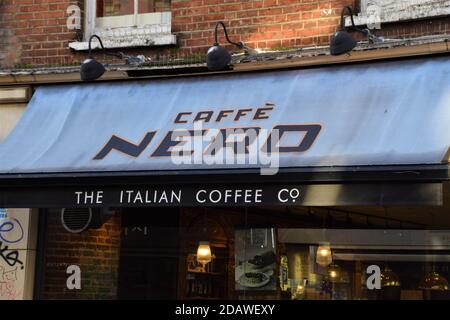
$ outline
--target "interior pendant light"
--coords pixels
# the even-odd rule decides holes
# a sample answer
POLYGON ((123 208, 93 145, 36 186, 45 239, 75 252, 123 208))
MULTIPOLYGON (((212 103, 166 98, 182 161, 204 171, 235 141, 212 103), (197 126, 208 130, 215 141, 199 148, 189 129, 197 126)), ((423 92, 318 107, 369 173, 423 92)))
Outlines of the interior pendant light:
POLYGON ((341 271, 340 267, 336 264, 334 264, 334 263, 330 265, 328 269, 328 274, 331 281, 332 282, 337 282, 340 280, 341 276, 341 271))
POLYGON ((199 244, 197 251, 197 261, 204 266, 209 263, 210 263, 212 259, 212 255, 211 250, 210 243, 206 241, 200 241, 199 244))
MULTIPOLYGON (((330 242, 326 241, 323 241, 319 243, 316 254, 316 263, 321 266, 324 267, 328 267, 332 262, 332 253, 331 249, 330 242)), ((323 217, 322 235, 322 239, 327 239, 326 234, 326 227, 327 221, 329 226, 331 226, 332 217, 331 216, 330 210, 328 210, 327 218, 323 217)))
MULTIPOLYGON (((209 241, 200 241, 197 250, 197 261, 205 268, 206 264, 210 263, 212 260, 212 255, 210 243, 209 241)), ((207 235, 207 209, 205 209, 203 217, 203 233, 206 238, 207 235)))
POLYGON ((321 266, 325 267, 329 266, 332 262, 332 254, 331 247, 329 242, 320 242, 317 250, 316 257, 316 263, 321 266))

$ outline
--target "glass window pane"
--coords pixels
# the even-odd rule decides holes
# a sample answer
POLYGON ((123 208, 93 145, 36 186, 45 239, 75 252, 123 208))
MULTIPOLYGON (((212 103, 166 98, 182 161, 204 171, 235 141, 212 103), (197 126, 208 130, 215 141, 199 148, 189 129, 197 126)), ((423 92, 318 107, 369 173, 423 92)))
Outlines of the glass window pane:
POLYGON ((134 0, 97 0, 97 17, 105 17, 125 15, 134 14, 134 0))
MULTIPOLYGON (((287 207, 223 208, 125 208, 105 211, 101 210, 66 212, 64 220, 60 209, 48 209, 46 218, 44 264, 42 299, 126 299, 251 300, 450 300, 450 222, 447 213, 450 209, 446 206, 433 208, 385 208, 381 207, 351 208, 321 208, 287 207), (82 290, 67 290, 67 266, 78 266, 81 271, 82 290), (68 232, 82 226, 86 228, 81 234, 68 232)), ((15 276, 16 269, 7 267, 10 276, 15 276)))
POLYGON ((138 12, 141 13, 161 12, 170 11, 170 0, 139 0, 138 3, 138 12))

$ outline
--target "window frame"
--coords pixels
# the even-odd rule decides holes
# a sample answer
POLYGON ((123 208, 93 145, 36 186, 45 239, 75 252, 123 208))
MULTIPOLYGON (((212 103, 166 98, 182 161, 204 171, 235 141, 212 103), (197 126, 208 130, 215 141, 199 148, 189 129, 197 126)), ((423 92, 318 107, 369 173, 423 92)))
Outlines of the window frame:
MULTIPOLYGON (((88 49, 88 40, 94 33, 101 37, 105 48, 118 48, 131 47, 150 46, 173 45, 177 43, 176 36, 172 34, 171 30, 172 18, 171 11, 144 13, 138 13, 138 0, 134 0, 134 14, 130 15, 123 15, 108 17, 97 17, 97 5, 96 0, 85 0, 84 24, 83 41, 70 43, 69 47, 77 51, 83 51, 88 49), (124 25, 119 24, 124 21, 124 25)), ((99 48, 99 44, 93 41, 92 48, 99 48)))
MULTIPOLYGON (((380 3, 379 10, 380 17, 370 16, 367 11, 369 7, 374 6, 374 2, 379 0, 360 0, 357 2, 362 12, 356 13, 355 11, 354 21, 357 26, 372 25, 371 30, 375 24, 376 25, 375 29, 380 29, 382 23, 397 23, 420 20, 428 18, 428 19, 442 17, 450 16, 450 7, 448 6, 449 0, 444 1, 440 0, 422 0, 417 4, 421 4, 414 10, 408 10, 408 8, 412 8, 415 4, 407 4, 406 7, 403 3, 396 1, 392 9, 386 8, 387 4, 380 3), (433 7, 433 11, 429 9, 433 7)), ((350 17, 347 17, 345 21, 346 26, 350 26, 352 25, 350 17)))

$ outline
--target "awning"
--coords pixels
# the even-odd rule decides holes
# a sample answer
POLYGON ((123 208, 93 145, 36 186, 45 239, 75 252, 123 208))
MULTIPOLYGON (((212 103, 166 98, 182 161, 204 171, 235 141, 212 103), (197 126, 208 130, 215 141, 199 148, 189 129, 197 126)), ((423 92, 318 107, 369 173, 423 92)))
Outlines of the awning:
MULTIPOLYGON (((295 178, 299 184, 298 174, 320 177, 345 177, 363 171, 376 180, 387 170, 400 177, 399 182, 420 179, 430 182, 447 179, 450 139, 450 57, 436 57, 432 58, 337 66, 299 70, 202 76, 166 79, 41 86, 37 89, 22 119, 10 135, 0 146, 0 179, 21 189, 23 179, 54 178, 61 186, 70 179, 88 179, 93 184, 99 184, 92 178, 104 176, 116 177, 152 176, 153 181, 188 183, 178 178, 188 172, 199 177, 194 182, 211 183, 211 173, 221 177, 220 182, 258 182, 247 178, 246 173, 269 166, 260 162, 261 152, 254 154, 246 149, 238 151, 235 144, 229 144, 230 139, 241 134, 248 138, 245 146, 255 143, 260 151, 270 139, 279 134, 266 153, 276 154, 279 173, 263 181, 276 181, 277 177, 295 178), (173 136, 181 131, 193 139, 200 138, 200 152, 187 153, 186 157, 173 159, 171 151, 187 145, 183 138, 173 136), (211 147, 220 135, 225 153, 224 161, 210 161, 219 151, 211 147), (254 141, 246 136, 247 132, 255 134, 254 141), (432 174, 419 176, 429 168, 432 174), (238 129, 235 135, 229 133, 228 129, 238 129), (237 158, 230 160, 228 151, 237 158), (168 180, 169 175, 177 177, 168 180)), ((141 180, 131 178, 135 183, 148 184, 149 178, 141 180)))

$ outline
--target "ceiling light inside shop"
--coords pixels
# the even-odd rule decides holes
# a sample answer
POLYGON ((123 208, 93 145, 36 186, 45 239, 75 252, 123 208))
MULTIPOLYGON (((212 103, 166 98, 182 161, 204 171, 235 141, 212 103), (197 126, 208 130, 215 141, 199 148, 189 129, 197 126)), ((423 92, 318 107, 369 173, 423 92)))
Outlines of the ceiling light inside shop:
POLYGON ((332 282, 336 280, 340 277, 341 271, 339 266, 334 264, 331 264, 328 270, 329 277, 330 277, 332 282))
POLYGON ((330 244, 329 242, 321 242, 317 250, 316 259, 316 263, 321 266, 325 267, 330 265, 332 262, 332 254, 330 244))

